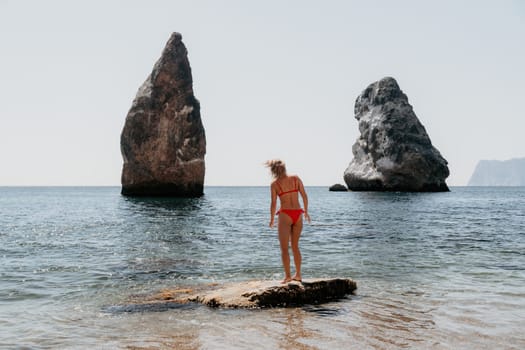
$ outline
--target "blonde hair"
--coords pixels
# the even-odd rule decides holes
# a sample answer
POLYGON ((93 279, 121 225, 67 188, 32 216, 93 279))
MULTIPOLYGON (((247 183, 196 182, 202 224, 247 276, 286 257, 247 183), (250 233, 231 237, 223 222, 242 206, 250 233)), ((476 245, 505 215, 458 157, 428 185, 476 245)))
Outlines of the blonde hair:
POLYGON ((269 168, 271 172, 273 177, 276 179, 284 175, 286 175, 286 166, 284 162, 278 159, 272 159, 274 160, 269 160, 265 162, 265 166, 269 168))

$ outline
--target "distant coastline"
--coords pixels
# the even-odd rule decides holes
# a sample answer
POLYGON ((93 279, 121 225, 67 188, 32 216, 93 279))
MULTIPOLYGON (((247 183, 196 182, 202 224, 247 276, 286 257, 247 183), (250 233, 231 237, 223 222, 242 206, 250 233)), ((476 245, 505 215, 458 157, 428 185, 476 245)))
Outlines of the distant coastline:
POLYGON ((525 158, 514 158, 509 160, 483 160, 479 161, 468 183, 468 186, 525 186, 525 158))

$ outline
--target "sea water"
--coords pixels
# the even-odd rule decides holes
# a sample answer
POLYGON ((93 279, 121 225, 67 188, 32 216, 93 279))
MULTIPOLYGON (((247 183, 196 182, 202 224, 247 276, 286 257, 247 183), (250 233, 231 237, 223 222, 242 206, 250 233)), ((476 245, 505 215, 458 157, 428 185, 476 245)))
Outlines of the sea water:
POLYGON ((0 188, 0 348, 61 349, 154 349, 158 348, 199 349, 525 349, 525 188, 453 187, 449 193, 402 193, 330 192, 324 187, 308 187, 312 224, 305 225, 300 242, 303 258, 303 278, 345 277, 354 279, 359 284, 355 294, 336 302, 301 307, 254 310, 213 309, 192 304, 170 309, 130 310, 119 308, 138 296, 152 294, 166 288, 188 287, 210 283, 283 278, 276 230, 269 228, 269 189, 265 187, 206 187, 204 197, 195 199, 128 198, 121 196, 117 187, 95 188, 51 187, 8 188, 0 188))

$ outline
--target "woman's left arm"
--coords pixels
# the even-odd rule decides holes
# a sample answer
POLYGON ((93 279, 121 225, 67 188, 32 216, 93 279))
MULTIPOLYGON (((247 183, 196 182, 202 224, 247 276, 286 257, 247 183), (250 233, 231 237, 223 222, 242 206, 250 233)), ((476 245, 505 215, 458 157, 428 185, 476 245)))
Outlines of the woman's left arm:
POLYGON ((299 191, 303 200, 304 210, 304 215, 306 219, 309 223, 311 223, 311 219, 308 212, 308 197, 304 188, 304 186, 301 179, 298 177, 297 177, 299 185, 299 191))

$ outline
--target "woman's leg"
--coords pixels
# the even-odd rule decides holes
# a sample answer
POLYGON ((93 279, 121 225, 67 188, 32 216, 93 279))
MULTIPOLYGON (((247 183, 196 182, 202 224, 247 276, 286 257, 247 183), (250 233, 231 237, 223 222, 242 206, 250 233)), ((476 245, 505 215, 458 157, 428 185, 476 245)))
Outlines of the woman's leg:
POLYGON ((281 213, 278 220, 278 227, 279 239, 281 251, 281 256, 285 274, 284 280, 281 282, 286 283, 291 281, 290 259, 289 252, 289 246, 291 231, 292 223, 291 219, 287 214, 281 213))
POLYGON ((296 273, 293 277, 294 280, 302 280, 301 272, 301 268, 302 258, 299 247, 299 240, 302 230, 303 226, 303 222, 302 217, 291 227, 291 244, 293 255, 296 273))

